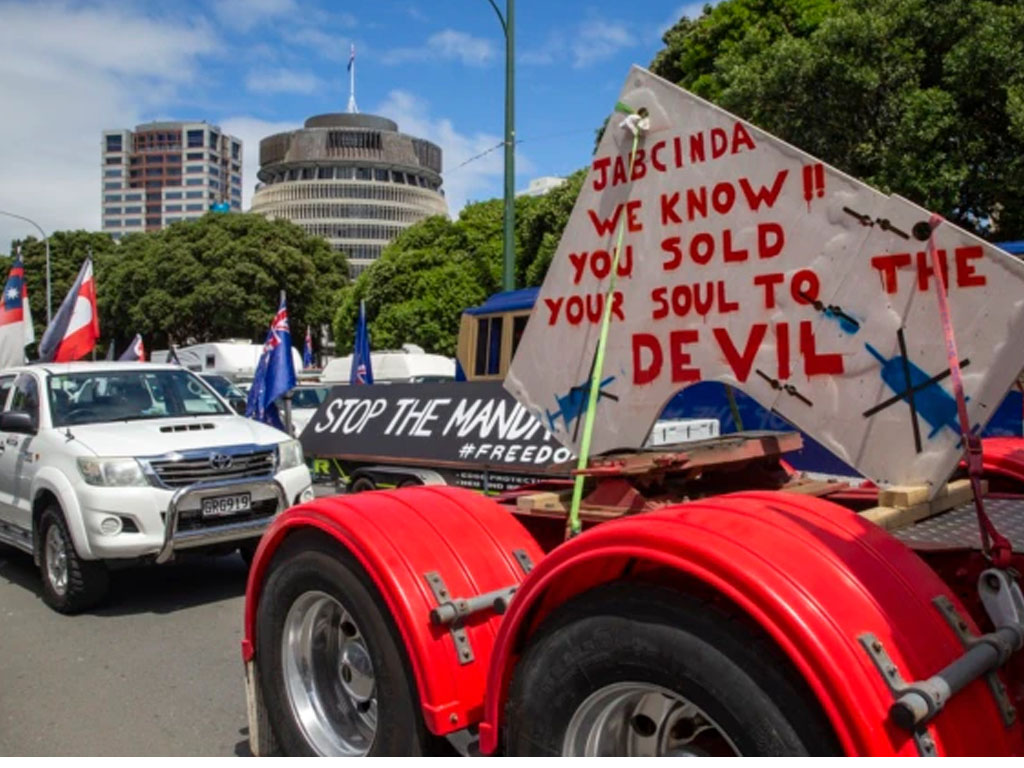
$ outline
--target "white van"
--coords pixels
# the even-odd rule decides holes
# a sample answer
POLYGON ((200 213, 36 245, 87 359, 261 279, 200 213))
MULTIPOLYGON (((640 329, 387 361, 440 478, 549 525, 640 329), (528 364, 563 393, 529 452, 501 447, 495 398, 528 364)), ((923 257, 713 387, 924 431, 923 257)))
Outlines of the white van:
MULTIPOLYGON (((374 383, 414 382, 429 382, 455 380, 455 359, 439 355, 426 353, 421 347, 411 344, 404 344, 401 350, 370 352, 374 383)), ((350 380, 352 361, 352 354, 330 360, 324 368, 320 377, 321 382, 328 384, 347 384, 350 380)))

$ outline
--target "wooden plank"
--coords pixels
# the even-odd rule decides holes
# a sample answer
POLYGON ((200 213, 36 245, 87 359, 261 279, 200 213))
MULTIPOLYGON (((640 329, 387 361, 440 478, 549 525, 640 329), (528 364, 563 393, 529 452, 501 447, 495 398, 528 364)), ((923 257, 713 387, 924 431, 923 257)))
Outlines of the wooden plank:
POLYGON ((572 494, 571 489, 560 492, 541 492, 521 495, 517 497, 516 504, 518 511, 555 511, 564 513, 568 512, 572 494))
MULTIPOLYGON (((903 506, 881 504, 877 507, 860 512, 861 516, 888 530, 902 528, 944 512, 971 501, 973 497, 969 479, 961 479, 947 484, 934 499, 903 506)), ((904 496, 897 494, 897 498, 917 498, 917 494, 911 493, 904 496)), ((982 481, 982 492, 987 494, 987 481, 982 481)), ((880 502, 883 497, 880 492, 880 502)))

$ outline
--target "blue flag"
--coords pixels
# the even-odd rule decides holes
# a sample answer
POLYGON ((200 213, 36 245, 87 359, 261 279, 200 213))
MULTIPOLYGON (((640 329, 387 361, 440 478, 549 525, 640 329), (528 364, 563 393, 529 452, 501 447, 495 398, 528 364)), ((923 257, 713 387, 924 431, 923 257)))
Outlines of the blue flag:
POLYGON ((275 405, 277 399, 295 387, 297 380, 292 355, 291 340, 285 295, 282 291, 280 307, 270 327, 247 399, 246 416, 284 430, 284 425, 275 405))
POLYGON ((357 325, 350 377, 350 384, 373 384, 373 378, 370 341, 365 314, 365 304, 361 300, 357 325))
POLYGON ((315 363, 312 344, 311 330, 308 325, 303 352, 303 367, 307 369, 313 368, 315 363))

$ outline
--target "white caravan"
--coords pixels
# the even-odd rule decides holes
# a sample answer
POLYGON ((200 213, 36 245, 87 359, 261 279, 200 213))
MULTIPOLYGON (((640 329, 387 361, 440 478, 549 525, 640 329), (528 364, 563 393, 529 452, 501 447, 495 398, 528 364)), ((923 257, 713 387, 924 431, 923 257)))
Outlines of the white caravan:
MULTIPOLYGON (((245 341, 221 341, 223 342, 203 343, 175 348, 178 358, 183 367, 195 372, 220 374, 234 381, 253 379, 263 346, 245 341)), ((152 353, 151 362, 167 362, 168 350, 157 350, 152 353)), ((291 351, 296 372, 302 371, 302 358, 294 346, 291 351)))

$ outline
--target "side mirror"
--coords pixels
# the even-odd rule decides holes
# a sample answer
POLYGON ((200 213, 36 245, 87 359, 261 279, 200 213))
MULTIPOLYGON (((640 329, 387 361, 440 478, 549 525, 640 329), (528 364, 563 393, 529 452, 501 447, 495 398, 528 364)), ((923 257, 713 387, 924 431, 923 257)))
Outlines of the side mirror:
POLYGON ((37 430, 34 420, 29 413, 18 411, 7 411, 0 414, 0 431, 27 434, 36 434, 37 430))

